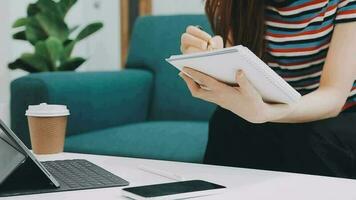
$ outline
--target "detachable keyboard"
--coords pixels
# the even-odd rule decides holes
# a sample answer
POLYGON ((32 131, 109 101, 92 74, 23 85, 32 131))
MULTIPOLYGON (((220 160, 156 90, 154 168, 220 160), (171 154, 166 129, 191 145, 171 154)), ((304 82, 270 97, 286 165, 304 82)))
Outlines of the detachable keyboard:
POLYGON ((125 186, 129 184, 127 181, 115 175, 92 163, 86 160, 78 159, 72 160, 65 160, 51 161, 41 162, 44 166, 56 179, 60 184, 60 188, 56 189, 58 191, 79 190, 88 189, 102 188, 111 187, 125 186))

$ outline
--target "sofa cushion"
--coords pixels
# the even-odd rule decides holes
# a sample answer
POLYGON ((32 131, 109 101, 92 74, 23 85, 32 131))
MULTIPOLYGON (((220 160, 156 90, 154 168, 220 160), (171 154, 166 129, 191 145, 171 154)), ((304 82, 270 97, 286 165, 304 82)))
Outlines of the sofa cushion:
POLYGON ((128 125, 77 135, 70 136, 66 138, 65 150, 71 152, 76 152, 111 155, 144 158, 190 162, 201 163, 205 152, 208 136, 208 122, 172 121, 162 121, 160 122, 148 122, 128 125))

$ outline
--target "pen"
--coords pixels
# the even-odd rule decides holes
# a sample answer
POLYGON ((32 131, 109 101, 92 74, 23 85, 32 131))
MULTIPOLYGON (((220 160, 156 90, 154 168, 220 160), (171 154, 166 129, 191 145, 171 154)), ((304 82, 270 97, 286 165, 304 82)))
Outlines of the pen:
POLYGON ((201 30, 203 30, 202 26, 198 25, 194 26, 201 30))
POLYGON ((145 172, 153 174, 170 179, 177 181, 184 181, 185 179, 183 177, 176 174, 175 174, 165 171, 158 169, 156 169, 148 167, 142 166, 140 166, 137 168, 145 172))

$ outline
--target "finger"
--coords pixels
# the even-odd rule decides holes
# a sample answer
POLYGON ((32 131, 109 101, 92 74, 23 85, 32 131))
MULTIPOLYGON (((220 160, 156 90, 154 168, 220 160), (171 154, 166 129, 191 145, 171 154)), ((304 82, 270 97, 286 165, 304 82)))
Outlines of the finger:
POLYGON ((226 85, 222 83, 211 77, 210 76, 203 73, 197 71, 188 67, 184 67, 183 70, 184 72, 189 74, 189 75, 193 77, 193 79, 200 83, 201 84, 208 87, 208 88, 213 90, 218 89, 226 85))
POLYGON ((220 36, 215 36, 209 40, 209 44, 212 49, 222 49, 224 46, 223 38, 220 36))
POLYGON ((193 46, 202 50, 206 50, 208 45, 208 42, 192 35, 188 33, 183 33, 181 39, 181 43, 185 49, 186 48, 189 46, 193 46))
POLYGON ((247 78, 245 74, 242 70, 238 70, 238 72, 236 74, 236 80, 239 86, 240 90, 244 91, 248 91, 252 89, 254 89, 254 88, 250 82, 247 78))
POLYGON ((179 77, 180 75, 186 83, 193 97, 201 98, 205 98, 203 97, 208 96, 209 91, 202 89, 194 80, 183 73, 179 73, 179 77))
POLYGON ((205 89, 207 89, 207 86, 203 84, 203 83, 196 79, 195 79, 189 74, 183 71, 181 71, 180 74, 183 74, 191 79, 197 84, 198 84, 199 87, 205 89))
POLYGON ((193 53, 202 52, 202 50, 198 48, 192 46, 188 46, 190 47, 186 48, 182 51, 184 54, 188 54, 193 53))
POLYGON ((200 87, 194 80, 190 78, 186 75, 181 72, 179 75, 181 76, 186 83, 193 97, 197 98, 213 103, 217 104, 217 99, 215 98, 219 95, 215 95, 213 92, 209 92, 212 90, 207 90, 200 87))
POLYGON ((238 86, 234 86, 236 87, 232 87, 237 91, 240 92, 240 87, 238 86))
POLYGON ((208 41, 212 38, 211 35, 200 29, 194 26, 188 26, 186 30, 186 32, 190 34, 207 42, 208 41))
POLYGON ((197 92, 200 88, 198 84, 191 78, 184 74, 185 73, 180 72, 179 75, 182 79, 186 82, 189 89, 192 93, 195 92, 197 92))

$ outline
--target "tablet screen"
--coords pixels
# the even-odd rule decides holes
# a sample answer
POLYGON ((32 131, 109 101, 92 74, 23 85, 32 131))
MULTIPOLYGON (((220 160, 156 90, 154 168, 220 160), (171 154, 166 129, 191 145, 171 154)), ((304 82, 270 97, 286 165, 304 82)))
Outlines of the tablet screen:
MULTIPOLYGON (((5 123, 1 120, 0 119, 0 124, 1 136, 0 140, 3 141, 3 145, 4 150, 8 149, 7 153, 12 152, 12 154, 6 155, 10 157, 13 156, 18 159, 24 156, 26 160, 28 158, 33 161, 33 164, 37 165, 36 166, 36 170, 41 171, 41 173, 44 173, 53 184, 54 186, 58 187, 60 186, 58 182, 48 171, 35 157, 15 134, 11 129, 7 127, 5 123), (6 144, 8 145, 4 145, 4 141, 6 144)), ((2 154, 0 154, 0 162, 6 162, 3 159, 2 154)), ((4 174, 6 174, 4 169, 3 175, 4 174)), ((0 177, 0 182, 1 180, 1 175, 0 177)), ((6 156, 5 154, 4 152, 4 156, 6 156)), ((1 172, 1 167, 0 170, 1 172)))
POLYGON ((0 184, 2 184, 5 180, 26 158, 27 157, 20 152, 14 147, 13 148, 13 143, 10 138, 7 137, 4 133, 2 129, 0 129, 0 184))

